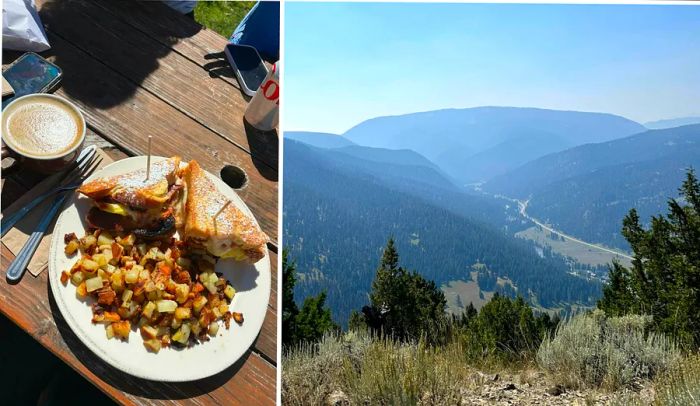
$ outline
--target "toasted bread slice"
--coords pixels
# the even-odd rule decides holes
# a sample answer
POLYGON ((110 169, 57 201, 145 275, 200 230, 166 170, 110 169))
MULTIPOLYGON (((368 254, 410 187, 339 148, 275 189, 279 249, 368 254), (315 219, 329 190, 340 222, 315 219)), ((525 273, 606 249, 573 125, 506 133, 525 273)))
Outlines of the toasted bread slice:
POLYGON ((149 179, 146 181, 146 168, 141 169, 125 174, 113 177, 96 179, 81 186, 77 191, 97 201, 108 197, 115 202, 124 204, 135 209, 148 209, 160 207, 173 196, 169 193, 171 187, 177 180, 181 158, 177 155, 168 159, 151 164, 149 179))
POLYGON ((248 216, 233 204, 226 205, 229 200, 219 191, 194 159, 183 172, 183 177, 187 186, 186 212, 183 239, 193 246, 206 248, 212 255, 224 258, 231 258, 252 263, 256 262, 264 257, 266 250, 265 246, 269 239, 265 233, 260 229, 255 220, 248 216), (223 206, 227 206, 219 213, 223 206))

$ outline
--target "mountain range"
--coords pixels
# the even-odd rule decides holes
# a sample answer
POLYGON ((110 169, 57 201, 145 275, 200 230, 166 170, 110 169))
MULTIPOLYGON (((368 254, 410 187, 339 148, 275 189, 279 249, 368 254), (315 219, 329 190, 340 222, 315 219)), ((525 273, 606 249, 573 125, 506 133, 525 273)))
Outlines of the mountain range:
POLYGON ((677 196, 677 189, 682 182, 688 167, 700 168, 700 124, 657 130, 651 130, 635 135, 601 143, 583 145, 536 159, 510 172, 494 178, 483 186, 484 190, 524 200, 529 199, 528 213, 541 221, 545 221, 564 231, 587 241, 627 249, 627 243, 620 234, 622 218, 632 208, 636 208, 642 220, 648 222, 651 216, 663 212, 668 198, 677 196))
POLYGON ((681 118, 667 119, 661 120, 648 122, 644 123, 644 126, 649 129, 663 129, 677 127, 687 125, 696 124, 700 124, 700 117, 679 117, 681 118))
POLYGON ((379 117, 367 120, 353 127, 342 135, 347 140, 363 146, 397 149, 412 149, 438 164, 451 176, 463 183, 484 181, 510 170, 528 161, 565 148, 592 142, 602 142, 644 131, 645 127, 638 123, 612 114, 509 107, 477 107, 464 109, 450 109, 393 116, 379 117), (505 159, 503 154, 507 155, 513 159, 505 159))

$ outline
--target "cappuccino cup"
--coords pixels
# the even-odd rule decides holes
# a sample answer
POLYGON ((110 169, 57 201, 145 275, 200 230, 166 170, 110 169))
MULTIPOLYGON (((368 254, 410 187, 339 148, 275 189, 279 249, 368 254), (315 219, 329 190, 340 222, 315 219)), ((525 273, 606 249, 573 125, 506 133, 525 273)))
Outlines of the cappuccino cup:
MULTIPOLYGON (((64 169, 76 160, 85 138, 86 130, 86 123, 82 113, 74 104, 63 98, 52 94, 31 94, 17 98, 7 105, 2 114, 2 138, 5 144, 9 149, 8 153, 17 158, 24 166, 41 173, 50 174, 64 169)), ((7 155, 3 147, 3 158, 7 155)))

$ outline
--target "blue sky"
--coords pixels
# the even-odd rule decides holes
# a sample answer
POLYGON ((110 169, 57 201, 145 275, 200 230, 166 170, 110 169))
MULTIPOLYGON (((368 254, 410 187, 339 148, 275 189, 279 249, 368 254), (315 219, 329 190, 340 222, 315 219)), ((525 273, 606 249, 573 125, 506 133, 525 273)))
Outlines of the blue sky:
POLYGON ((458 108, 488 105, 536 107, 614 113, 640 122, 686 116, 700 116, 700 6, 608 5, 355 3, 286 3, 285 9, 284 125, 286 129, 342 133, 359 122, 373 117, 446 108, 458 108))

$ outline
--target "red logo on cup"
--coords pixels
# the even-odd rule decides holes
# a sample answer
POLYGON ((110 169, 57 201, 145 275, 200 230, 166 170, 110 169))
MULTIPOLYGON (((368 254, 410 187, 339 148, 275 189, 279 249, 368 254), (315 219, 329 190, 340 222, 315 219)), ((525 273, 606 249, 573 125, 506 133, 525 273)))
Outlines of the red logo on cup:
POLYGON ((272 80, 269 80, 261 86, 261 89, 264 97, 269 100, 274 101, 278 100, 279 96, 279 85, 272 80))

